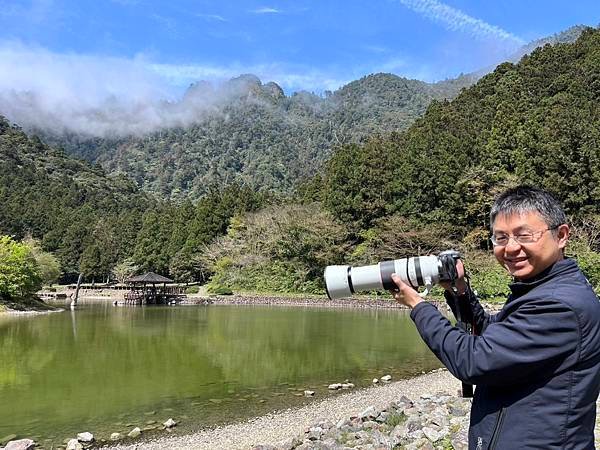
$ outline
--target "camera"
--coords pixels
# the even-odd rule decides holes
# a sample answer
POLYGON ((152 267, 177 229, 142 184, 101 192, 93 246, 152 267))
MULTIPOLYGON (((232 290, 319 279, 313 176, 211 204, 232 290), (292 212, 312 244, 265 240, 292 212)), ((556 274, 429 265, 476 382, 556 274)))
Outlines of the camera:
POLYGON ((327 296, 332 300, 351 296, 354 292, 374 290, 394 290, 398 288, 391 278, 392 273, 397 274, 403 281, 414 288, 425 287, 425 291, 420 294, 425 296, 434 284, 441 282, 453 282, 458 277, 456 263, 460 257, 460 253, 454 250, 447 250, 436 255, 420 256, 384 261, 374 265, 353 267, 348 265, 334 265, 326 267, 324 274, 327 296))

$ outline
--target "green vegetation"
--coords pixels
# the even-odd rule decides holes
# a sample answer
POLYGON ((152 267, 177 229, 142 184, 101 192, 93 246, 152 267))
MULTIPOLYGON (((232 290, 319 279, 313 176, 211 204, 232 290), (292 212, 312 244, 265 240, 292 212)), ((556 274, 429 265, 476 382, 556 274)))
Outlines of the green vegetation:
POLYGON ((393 412, 395 413, 391 413, 386 419, 384 423, 392 429, 401 424, 405 422, 406 422, 407 418, 405 414, 402 412, 393 412))
POLYGON ((375 74, 360 79, 322 97, 306 92, 299 92, 287 97, 276 83, 263 83, 254 75, 244 75, 234 79, 215 93, 202 82, 190 87, 182 102, 199 102, 198 123, 188 128, 164 129, 149 136, 112 139, 84 139, 79 136, 54 136, 44 133, 50 142, 63 147, 70 153, 102 165, 109 172, 127 174, 145 190, 167 199, 178 201, 185 199, 197 200, 211 191, 233 183, 243 184, 261 191, 275 190, 290 195, 299 180, 310 178, 330 155, 332 146, 352 142, 360 142, 372 134, 385 134, 406 129, 417 117, 421 116, 432 99, 454 98, 462 87, 472 84, 474 78, 466 77, 433 84, 403 78, 390 74, 375 74), (203 95, 222 97, 208 114, 202 113, 203 95))
POLYGON ((41 250, 37 242, 30 239, 24 242, 18 242, 8 236, 0 236, 0 310, 3 310, 5 306, 21 308, 24 304, 31 307, 37 307, 41 306, 34 296, 35 292, 46 282, 50 282, 58 276, 59 272, 57 260, 52 255, 41 250))
POLYGON ((30 247, 25 244, 18 243, 6 235, 0 238, 0 299, 5 300, 24 298, 30 297, 41 285, 41 279, 38 266, 30 247))
POLYGON ((322 274, 326 264, 341 263, 347 244, 347 230, 316 204, 311 205, 288 205, 266 208, 256 213, 234 218, 228 228, 227 235, 216 240, 203 254, 202 259, 206 267, 214 274, 209 285, 209 291, 214 292, 225 287, 239 291, 323 293, 322 274))

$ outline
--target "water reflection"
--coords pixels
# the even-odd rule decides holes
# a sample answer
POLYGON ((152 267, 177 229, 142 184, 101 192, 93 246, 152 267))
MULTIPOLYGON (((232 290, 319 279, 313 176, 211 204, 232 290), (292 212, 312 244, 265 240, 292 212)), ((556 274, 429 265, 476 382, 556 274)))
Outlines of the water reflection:
POLYGON ((224 419, 237 417, 244 412, 240 404, 254 405, 263 399, 264 409, 290 398, 294 388, 318 387, 349 378, 359 385, 368 383, 374 371, 393 371, 395 377, 437 367, 437 362, 420 340, 407 314, 391 310, 342 310, 272 307, 174 307, 116 308, 109 304, 94 305, 78 305, 77 309, 43 316, 3 320, 0 324, 0 405, 11 405, 10 409, 0 407, 0 436, 15 433, 49 434, 57 431, 72 434, 87 428, 115 427, 116 418, 161 409, 172 409, 181 414, 188 408, 189 421, 206 424, 218 416, 224 419))

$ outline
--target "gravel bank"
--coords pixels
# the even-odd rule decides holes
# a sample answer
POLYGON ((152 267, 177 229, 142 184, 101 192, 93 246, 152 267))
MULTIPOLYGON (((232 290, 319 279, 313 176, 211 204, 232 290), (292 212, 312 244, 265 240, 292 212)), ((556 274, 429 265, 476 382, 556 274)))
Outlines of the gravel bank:
POLYGON ((335 422, 359 413, 367 407, 384 408, 392 401, 404 395, 410 398, 417 398, 422 394, 442 392, 456 395, 461 383, 446 371, 441 369, 418 377, 333 396, 300 408, 277 412, 243 422, 202 431, 184 436, 165 437, 147 442, 124 446, 104 447, 121 450, 146 449, 150 450, 169 449, 232 449, 249 449, 258 444, 275 444, 303 432, 307 427, 324 418, 335 422))

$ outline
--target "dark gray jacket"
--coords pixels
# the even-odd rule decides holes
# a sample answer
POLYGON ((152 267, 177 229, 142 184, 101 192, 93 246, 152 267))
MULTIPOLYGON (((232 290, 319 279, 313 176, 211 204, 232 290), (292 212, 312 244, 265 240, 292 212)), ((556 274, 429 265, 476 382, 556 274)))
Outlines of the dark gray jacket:
POLYGON ((494 315, 487 315, 474 296, 464 296, 461 300, 470 302, 472 317, 468 318, 479 332, 479 336, 472 336, 455 327, 430 303, 422 302, 413 309, 411 316, 425 342, 452 374, 461 380, 477 385, 472 406, 468 448, 475 450, 496 449, 594 449, 594 431, 597 399, 600 387, 600 302, 586 279, 572 259, 565 259, 556 263, 533 280, 511 284, 511 294, 501 311, 494 315))

